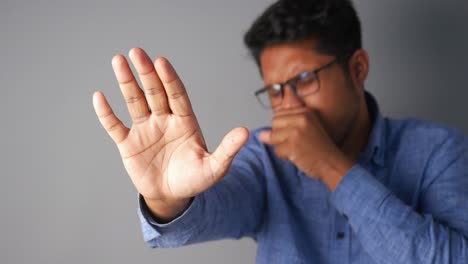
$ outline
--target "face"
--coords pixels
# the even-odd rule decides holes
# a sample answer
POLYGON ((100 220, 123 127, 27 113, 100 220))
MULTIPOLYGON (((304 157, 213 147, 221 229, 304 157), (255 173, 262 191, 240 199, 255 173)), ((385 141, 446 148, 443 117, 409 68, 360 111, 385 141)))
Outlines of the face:
MULTIPOLYGON (((300 99, 286 86, 284 92, 284 97, 281 104, 273 109, 274 112, 283 111, 294 108, 305 107, 315 111, 321 121, 323 126, 335 143, 340 147, 347 133, 352 129, 358 118, 359 110, 362 106, 364 98, 363 87, 363 83, 367 75, 367 55, 361 50, 351 57, 349 64, 349 72, 345 71, 341 65, 337 63, 319 72, 318 77, 320 88, 318 92, 300 99)), ((324 65, 334 60, 334 56, 320 54, 315 51, 316 41, 312 39, 291 44, 280 44, 267 47, 262 53, 260 57, 261 69, 265 86, 277 83, 282 83, 296 76, 302 72, 319 68, 324 65)))

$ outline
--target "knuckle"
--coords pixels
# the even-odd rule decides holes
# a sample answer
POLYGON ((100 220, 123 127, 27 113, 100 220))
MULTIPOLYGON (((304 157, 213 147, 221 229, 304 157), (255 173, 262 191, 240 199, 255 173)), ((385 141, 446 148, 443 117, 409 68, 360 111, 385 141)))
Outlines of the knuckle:
POLYGON ((98 118, 102 120, 106 120, 112 117, 113 116, 113 112, 109 112, 109 113, 101 115, 98 115, 98 118))
POLYGON ((114 124, 109 125, 109 127, 107 129, 108 132, 111 132, 116 130, 119 129, 120 125, 119 127, 120 123, 119 122, 115 122, 114 124))
POLYGON ((271 138, 272 143, 276 145, 277 144, 281 143, 281 138, 279 134, 277 133, 273 134, 273 132, 271 138))
POLYGON ((145 89, 145 94, 151 96, 161 95, 163 92, 164 91, 160 88, 156 88, 152 87, 153 88, 149 88, 145 89))
POLYGON ((142 123, 146 121, 147 117, 146 115, 139 115, 137 116, 132 116, 132 120, 134 124, 138 124, 142 123))
POLYGON ((171 95, 169 95, 171 99, 175 100, 183 97, 187 95, 187 93, 183 90, 179 91, 175 91, 171 93, 169 94, 171 95))
POLYGON ((125 99, 127 104, 133 104, 139 102, 142 98, 142 96, 130 96, 125 99))

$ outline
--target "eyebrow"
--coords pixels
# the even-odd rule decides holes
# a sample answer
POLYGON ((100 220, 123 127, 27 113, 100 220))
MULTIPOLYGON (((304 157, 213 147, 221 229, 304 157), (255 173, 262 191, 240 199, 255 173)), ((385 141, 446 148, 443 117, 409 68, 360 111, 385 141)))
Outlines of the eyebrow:
MULTIPOLYGON (((283 83, 292 79, 293 78, 297 77, 300 74, 306 71, 309 71, 311 67, 309 67, 304 63, 298 63, 293 66, 290 71, 288 71, 286 76, 290 76, 282 82, 280 83, 283 83), (295 74, 290 74, 293 73, 295 74)), ((268 82, 264 84, 266 85, 264 86, 270 86, 274 84, 278 84, 281 82, 268 82)))
POLYGON ((290 77, 286 80, 285 81, 289 80, 296 77, 302 73, 306 71, 307 71, 311 70, 309 68, 311 67, 306 67, 308 66, 302 63, 303 64, 297 64, 292 70, 288 72, 288 74, 290 77), (292 73, 294 74, 289 74, 292 73))

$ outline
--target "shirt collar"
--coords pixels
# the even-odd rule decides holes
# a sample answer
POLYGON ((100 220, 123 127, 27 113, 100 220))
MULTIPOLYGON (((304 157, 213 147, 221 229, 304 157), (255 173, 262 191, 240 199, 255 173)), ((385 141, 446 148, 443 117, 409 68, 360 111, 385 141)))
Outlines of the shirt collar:
POLYGON ((384 166, 385 156, 386 124, 384 119, 380 112, 378 104, 375 98, 369 92, 365 91, 365 96, 369 112, 371 116, 372 124, 372 129, 368 141, 367 147, 361 155, 361 159, 366 163, 367 163, 372 159, 377 165, 384 166))

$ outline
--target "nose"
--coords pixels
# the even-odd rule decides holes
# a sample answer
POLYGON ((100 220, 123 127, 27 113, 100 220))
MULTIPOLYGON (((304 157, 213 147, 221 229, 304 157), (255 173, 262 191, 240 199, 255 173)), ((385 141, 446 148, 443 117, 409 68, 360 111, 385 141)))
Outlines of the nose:
POLYGON ((285 85, 283 88, 283 96, 281 104, 276 108, 279 109, 289 109, 299 107, 304 105, 304 102, 294 93, 293 88, 289 85, 285 85))

